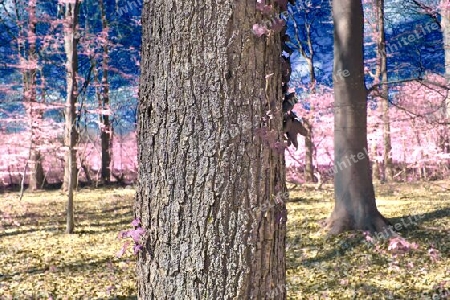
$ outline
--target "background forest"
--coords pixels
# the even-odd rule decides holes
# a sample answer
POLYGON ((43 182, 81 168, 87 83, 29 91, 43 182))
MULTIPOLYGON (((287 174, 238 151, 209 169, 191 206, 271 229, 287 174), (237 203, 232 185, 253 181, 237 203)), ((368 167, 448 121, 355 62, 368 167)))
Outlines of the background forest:
MULTIPOLYGON (((369 99, 368 151, 374 162, 373 171, 376 179, 385 180, 387 175, 399 181, 442 178, 449 174, 449 124, 444 120, 448 90, 445 79, 445 47, 443 22, 439 12, 444 4, 434 1, 388 1, 384 6, 388 88, 386 109, 380 87, 380 59, 377 55, 377 42, 379 35, 377 15, 372 2, 365 1, 365 61, 366 83, 370 92, 369 99)), ((1 2, 0 43, 0 133, 3 140, 0 163, 0 186, 4 188, 20 184, 27 165, 41 163, 44 171, 37 184, 57 185, 63 183, 64 165, 64 109, 67 96, 66 65, 69 59, 64 47, 64 24, 66 20, 63 2, 10 0, 1 2)), ((109 180, 102 169, 110 167, 111 179, 127 185, 135 180, 137 172, 135 137, 138 80, 139 76, 140 18, 142 1, 86 1, 80 3, 78 21, 76 27, 77 92, 74 124, 79 135, 76 141, 78 179, 80 183, 92 184, 109 180), (102 153, 111 156, 102 162, 102 153)), ((294 109, 308 127, 308 136, 300 138, 300 148, 289 147, 286 151, 289 180, 293 182, 316 181, 330 181, 333 173, 333 114, 332 67, 333 29, 329 1, 302 1, 290 7, 284 18, 287 22, 292 68, 290 89, 296 92, 298 102, 294 109)), ((25 175, 26 185, 30 179, 25 175)))

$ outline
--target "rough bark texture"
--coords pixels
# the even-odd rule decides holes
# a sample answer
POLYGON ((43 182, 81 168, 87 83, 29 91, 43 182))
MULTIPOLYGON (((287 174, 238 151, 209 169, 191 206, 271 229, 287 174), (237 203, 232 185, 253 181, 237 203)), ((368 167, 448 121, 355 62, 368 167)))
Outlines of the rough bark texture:
POLYGON ((65 33, 64 38, 65 42, 66 64, 66 73, 67 91, 65 113, 65 145, 66 149, 65 162, 65 170, 63 187, 68 193, 68 200, 66 214, 66 233, 73 233, 74 227, 73 195, 77 179, 76 146, 78 135, 76 128, 76 115, 75 106, 78 94, 77 87, 77 68, 78 64, 77 47, 77 36, 76 38, 77 29, 79 6, 78 0, 75 0, 74 3, 65 3, 65 25, 64 29, 65 33))
POLYGON ((377 210, 370 169, 370 164, 367 152, 367 93, 364 85, 363 62, 363 14, 361 2, 357 0, 333 0, 333 17, 335 26, 334 35, 334 70, 335 118, 334 144, 335 150, 335 167, 337 172, 335 176, 335 207, 330 217, 328 225, 331 234, 336 234, 348 230, 358 230, 381 231, 387 226, 387 221, 377 210), (340 76, 344 73, 350 76, 340 76))
POLYGON ((136 200, 136 217, 140 218, 145 229, 144 248, 139 254, 137 265, 138 283, 138 298, 143 299, 285 299, 285 206, 274 202, 274 195, 285 192, 285 168, 283 151, 274 149, 274 141, 282 141, 280 46, 279 34, 260 37, 253 36, 251 29, 262 17, 255 7, 256 1, 210 0, 199 3, 177 0, 156 0, 144 3, 139 116, 139 182, 136 200), (265 117, 269 109, 274 118, 265 117))

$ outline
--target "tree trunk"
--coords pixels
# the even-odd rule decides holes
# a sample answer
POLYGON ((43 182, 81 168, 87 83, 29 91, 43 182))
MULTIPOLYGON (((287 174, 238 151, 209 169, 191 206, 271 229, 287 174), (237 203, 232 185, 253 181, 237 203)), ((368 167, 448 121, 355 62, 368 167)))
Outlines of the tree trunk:
MULTIPOLYGON (((305 117, 304 124, 307 133, 305 137, 305 182, 314 182, 314 164, 313 155, 315 147, 313 137, 313 124, 312 120, 307 120, 305 117)), ((308 44, 310 52, 310 56, 308 58, 305 54, 304 58, 307 60, 309 70, 310 78, 310 92, 315 94, 316 90, 316 79, 314 67, 314 54, 311 39, 311 33, 307 26, 307 36, 308 44)), ((314 119, 314 108, 311 104, 310 110, 310 114, 314 119)))
MULTIPOLYGON (((372 159, 372 178, 373 180, 377 180, 380 179, 379 165, 377 160, 376 159, 372 159)), ((377 144, 375 139, 372 143, 371 152, 372 157, 376 157, 378 155, 377 150, 377 144)))
POLYGON ((139 253, 137 265, 138 283, 138 298, 143 299, 265 299, 270 298, 285 299, 285 204, 286 197, 284 151, 282 133, 282 112, 281 69, 279 63, 281 46, 279 34, 257 37, 250 32, 254 23, 261 22, 262 15, 255 7, 256 1, 211 0, 197 6, 185 1, 168 1, 158 0, 144 3, 138 139, 139 147, 139 183, 136 199, 136 214, 146 231, 143 250, 139 253), (269 110, 272 118, 265 117, 269 110))
MULTIPOLYGON (((448 7, 448 0, 441 0, 441 28, 443 33, 445 62, 445 75, 447 82, 450 81, 450 10, 448 7)), ((446 99, 446 115, 450 120, 450 93, 448 93, 446 99)))
POLYGON ((42 138, 40 133, 41 131, 40 127, 42 119, 42 109, 38 108, 37 99, 37 86, 36 73, 37 69, 36 36, 36 25, 37 21, 36 16, 36 0, 28 0, 28 28, 27 32, 28 54, 28 59, 29 65, 34 67, 24 70, 24 87, 25 101, 29 106, 28 112, 31 122, 31 143, 29 159, 30 168, 29 189, 34 191, 42 188, 44 184, 44 178, 45 178, 41 160, 41 155, 39 149, 40 139, 42 138))
MULTIPOLYGON (((103 126, 101 132, 101 147, 102 151, 101 172, 101 181, 107 184, 110 182, 111 174, 111 139, 112 133, 110 121, 109 117, 109 113, 105 114, 101 114, 100 119, 101 123, 103 126)), ((106 12, 103 0, 99 0, 99 4, 101 12, 102 27, 102 31, 105 36, 105 41, 103 45, 102 65, 101 96, 102 102, 100 107, 104 110, 110 110, 109 97, 108 68, 108 46, 109 48, 107 33, 108 29, 106 16, 106 12)))
POLYGON ((74 229, 74 215, 73 204, 74 190, 77 179, 77 165, 76 161, 77 153, 76 146, 78 135, 76 128, 76 115, 75 106, 78 94, 77 87, 77 48, 77 44, 78 40, 76 36, 77 32, 77 27, 79 7, 79 1, 75 0, 74 3, 65 3, 65 33, 64 37, 65 43, 65 50, 67 58, 66 65, 66 71, 67 91, 65 113, 65 145, 66 149, 65 162, 65 171, 63 189, 68 192, 67 216, 66 233, 73 233, 74 229))
MULTIPOLYGON (((303 124, 306 130, 305 141, 305 181, 308 182, 314 182, 314 174, 313 153, 314 149, 313 136, 312 138, 313 132, 313 128, 310 121, 306 118, 303 118, 303 124)), ((312 111, 311 114, 312 116, 312 111)))
MULTIPOLYGON (((303 47, 300 31, 299 32, 297 21, 294 16, 292 16, 293 20, 294 31, 298 49, 303 58, 306 60, 308 67, 310 79, 310 92, 315 94, 316 88, 316 78, 314 66, 314 50, 312 42, 311 31, 311 24, 304 24, 305 29, 306 41, 309 52, 309 56, 307 53, 304 46, 303 47)), ((302 118, 307 133, 305 136, 305 182, 314 182, 314 166, 313 155, 315 148, 313 137, 313 121, 306 118, 302 118)), ((310 115, 314 117, 313 109, 310 110, 310 115)))
MULTIPOLYGON (((445 77, 448 85, 450 82, 450 10, 448 7, 448 0, 441 0, 441 6, 443 7, 441 13, 441 27, 443 35, 445 64, 445 77)), ((450 93, 448 90, 445 101, 444 112, 444 116, 450 123, 450 93)), ((450 124, 447 128, 447 134, 445 134, 445 139, 444 143, 446 146, 445 148, 447 153, 450 153, 450 124)), ((450 168, 450 163, 448 165, 450 168)))
POLYGON ((380 70, 379 74, 381 81, 381 106, 383 125, 383 139, 384 149, 383 156, 384 166, 383 181, 393 181, 393 171, 391 151, 392 149, 391 143, 389 110, 388 91, 387 57, 385 41, 384 8, 384 0, 376 0, 377 12, 377 21, 379 37, 378 44, 377 44, 379 60, 379 66, 380 70))
POLYGON ((368 154, 367 131, 367 92, 364 84, 363 61, 363 12, 360 0, 333 0, 334 38, 334 67, 335 119, 334 144, 335 150, 335 207, 328 221, 329 234, 335 234, 349 230, 368 230, 374 232, 384 230, 387 225, 387 221, 377 210, 368 154))

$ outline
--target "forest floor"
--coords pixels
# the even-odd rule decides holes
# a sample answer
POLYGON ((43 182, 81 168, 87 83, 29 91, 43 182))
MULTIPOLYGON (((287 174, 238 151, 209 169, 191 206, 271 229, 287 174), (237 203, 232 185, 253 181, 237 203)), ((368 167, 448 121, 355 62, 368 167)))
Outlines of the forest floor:
MULTIPOLYGON (((362 233, 349 233, 327 238, 321 225, 333 209, 333 191, 331 186, 325 186, 320 190, 304 186, 292 186, 290 200, 288 204, 287 273, 288 299, 450 299, 450 182, 376 185, 378 209, 395 224, 403 224, 400 234, 404 239, 386 241, 380 237, 371 240, 362 233)), ((134 256, 130 251, 120 258, 116 256, 124 241, 118 239, 118 233, 123 230, 130 229, 134 191, 130 189, 83 190, 75 196, 76 228, 73 235, 65 235, 65 196, 58 191, 29 193, 19 203, 17 193, 0 194, 0 299, 136 299, 134 256)))

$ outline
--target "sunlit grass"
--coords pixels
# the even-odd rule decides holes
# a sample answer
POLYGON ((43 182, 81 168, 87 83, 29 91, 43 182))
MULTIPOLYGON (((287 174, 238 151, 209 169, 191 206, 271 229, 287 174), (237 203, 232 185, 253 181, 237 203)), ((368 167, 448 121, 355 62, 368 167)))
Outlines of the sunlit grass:
MULTIPOLYGON (((424 293, 440 295, 441 299, 445 299, 444 291, 450 294, 450 267, 450 200, 449 191, 442 188, 450 186, 444 182, 437 185, 428 183, 383 185, 376 186, 379 210, 395 223, 412 215, 421 215, 418 225, 411 225, 400 233, 409 241, 417 243, 419 248, 403 255, 394 255, 387 250, 388 244, 382 241, 376 246, 365 244, 363 234, 344 234, 328 239, 322 229, 322 221, 328 217, 333 207, 333 191, 330 185, 321 190, 299 186, 291 191, 291 198, 288 204, 287 265, 288 299, 428 299, 424 293), (433 248, 439 253, 435 260, 429 252, 433 248)), ((115 256, 124 242, 117 239, 119 231, 132 228, 128 225, 133 218, 132 210, 134 191, 126 189, 110 190, 84 190, 77 193, 75 202, 76 224, 75 235, 65 235, 65 196, 58 191, 28 193, 20 203, 14 193, 0 195, 0 299, 99 299, 134 299, 136 294, 134 257, 130 252, 120 259, 115 256)))
POLYGON ((135 291, 134 258, 129 254, 119 259, 116 255, 122 243, 117 237, 119 231, 130 228, 129 224, 133 217, 132 206, 134 190, 98 190, 94 191, 84 190, 76 195, 75 208, 75 234, 71 235, 64 234, 65 226, 65 196, 58 192, 28 193, 19 203, 15 194, 8 194, 1 199, 0 206, 1 217, 0 242, 0 299, 72 299, 118 299, 133 298, 135 291))
POLYGON ((438 184, 425 183, 384 185, 376 185, 379 210, 394 223, 401 222, 402 218, 406 219, 411 216, 420 216, 420 220, 415 224, 411 224, 400 232, 401 236, 420 247, 405 254, 395 254, 388 250, 388 241, 379 240, 376 245, 368 245, 361 233, 349 233, 334 237, 327 238, 322 229, 321 222, 330 215, 334 205, 332 187, 328 186, 323 191, 312 188, 301 188, 291 191, 292 202, 288 204, 287 277, 289 291, 287 299, 431 299, 434 293, 436 299, 450 299, 450 192, 442 187, 449 187, 448 183, 442 182, 438 184), (433 248, 437 254, 437 259, 428 251, 433 248))

